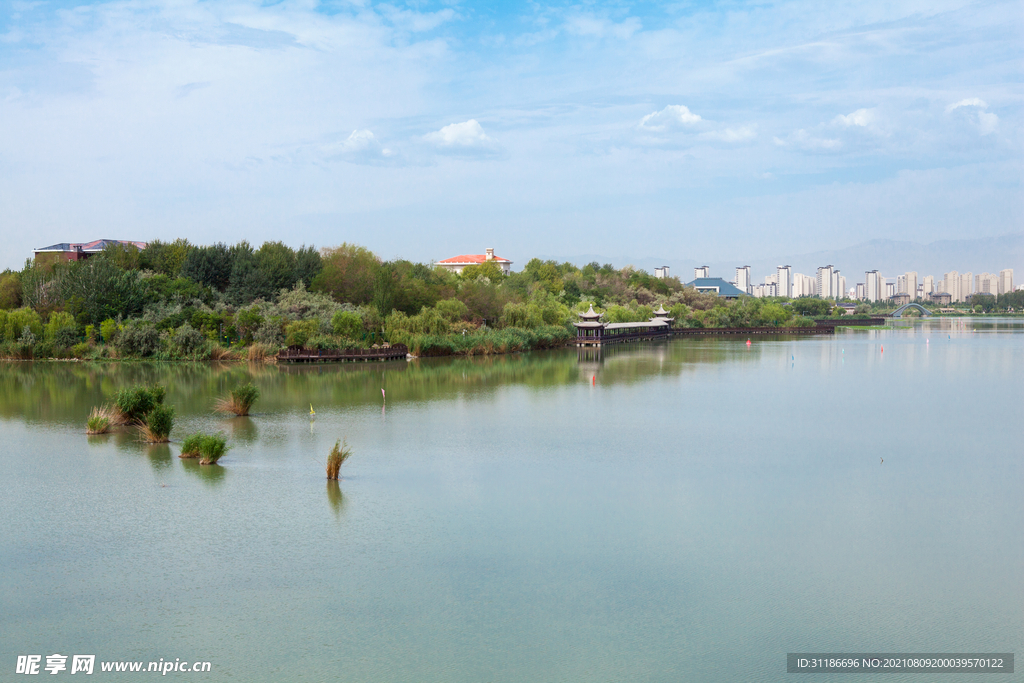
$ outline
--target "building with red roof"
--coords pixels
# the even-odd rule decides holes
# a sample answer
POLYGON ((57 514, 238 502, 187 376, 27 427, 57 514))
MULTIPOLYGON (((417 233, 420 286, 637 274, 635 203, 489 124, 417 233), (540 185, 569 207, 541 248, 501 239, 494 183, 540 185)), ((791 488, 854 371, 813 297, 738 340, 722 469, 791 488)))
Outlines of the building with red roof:
POLYGON ((34 260, 39 261, 79 261, 101 252, 109 246, 114 245, 125 245, 134 247, 140 250, 147 248, 147 242, 119 240, 100 239, 87 243, 60 243, 34 250, 34 260))
POLYGON ((456 273, 461 273, 466 266, 473 265, 479 265, 488 262, 492 262, 499 267, 504 275, 509 275, 512 261, 495 255, 493 248, 487 248, 485 254, 473 255, 461 255, 442 260, 435 263, 435 265, 452 271, 456 273))

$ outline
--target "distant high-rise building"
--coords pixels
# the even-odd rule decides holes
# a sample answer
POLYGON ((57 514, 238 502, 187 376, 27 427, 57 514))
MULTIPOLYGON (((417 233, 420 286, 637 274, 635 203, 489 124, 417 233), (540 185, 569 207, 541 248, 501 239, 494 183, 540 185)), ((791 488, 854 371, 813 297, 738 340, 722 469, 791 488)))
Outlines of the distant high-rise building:
POLYGON ((949 294, 952 302, 961 302, 961 281, 960 274, 955 270, 944 274, 943 279, 939 285, 938 291, 949 294))
POLYGON ((824 299, 829 298, 834 298, 833 289, 833 265, 829 265, 817 268, 817 292, 818 296, 824 299))
POLYGON ((866 287, 865 283, 857 283, 855 291, 855 298, 858 300, 866 300, 866 287))
POLYGON ((838 280, 837 299, 846 297, 846 290, 847 284, 846 277, 839 275, 838 280))
POLYGON ((916 294, 916 298, 919 299, 924 300, 926 297, 925 289, 925 285, 922 283, 918 285, 916 294))
POLYGON ((896 282, 896 291, 899 293, 907 293, 907 283, 905 275, 898 275, 896 282))
POLYGON ((792 298, 815 296, 817 294, 816 287, 816 279, 812 277, 798 273, 793 275, 792 298))
POLYGON ((934 276, 929 275, 924 277, 923 282, 923 294, 922 298, 926 298, 927 296, 935 291, 935 281, 934 276))
POLYGON ((994 296, 998 296, 999 280, 998 276, 986 272, 975 276, 975 280, 974 293, 983 294, 989 294, 994 296))
POLYGON ((974 292, 974 280, 973 275, 970 271, 961 275, 960 296, 961 296, 960 301, 965 302, 974 292))
POLYGON ((709 266, 705 265, 694 269, 694 279, 706 278, 710 278, 710 271, 709 266))
POLYGON ((1005 269, 1000 271, 999 276, 999 282, 998 293, 1003 294, 1014 291, 1013 278, 1013 269, 1005 269))
POLYGON ((662 266, 660 267, 656 267, 654 274, 657 278, 665 279, 669 277, 670 266, 662 266))
POLYGON ((792 298, 792 271, 790 265, 780 266, 777 267, 778 296, 792 298))
POLYGON ((751 280, 750 277, 750 266, 742 266, 736 268, 736 279, 734 283, 737 288, 746 293, 750 293, 751 280))
POLYGON ((891 283, 885 283, 885 299, 891 299, 896 293, 896 283, 895 282, 891 283))
POLYGON ((874 302, 878 301, 885 297, 885 280, 877 270, 865 272, 865 300, 874 302))
POLYGON ((907 293, 912 300, 918 297, 918 273, 915 271, 910 271, 905 273, 904 277, 906 281, 906 287, 905 292, 900 293, 907 293))

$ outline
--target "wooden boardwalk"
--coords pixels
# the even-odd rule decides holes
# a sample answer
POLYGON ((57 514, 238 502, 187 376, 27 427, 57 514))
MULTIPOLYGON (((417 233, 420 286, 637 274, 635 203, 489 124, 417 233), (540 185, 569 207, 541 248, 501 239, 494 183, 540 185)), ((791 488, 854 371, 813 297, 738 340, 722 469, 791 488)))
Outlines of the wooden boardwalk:
POLYGON ((290 347, 281 351, 277 355, 278 362, 330 362, 363 361, 397 360, 407 358, 408 348, 404 345, 398 344, 385 348, 333 350, 310 349, 302 347, 290 347))

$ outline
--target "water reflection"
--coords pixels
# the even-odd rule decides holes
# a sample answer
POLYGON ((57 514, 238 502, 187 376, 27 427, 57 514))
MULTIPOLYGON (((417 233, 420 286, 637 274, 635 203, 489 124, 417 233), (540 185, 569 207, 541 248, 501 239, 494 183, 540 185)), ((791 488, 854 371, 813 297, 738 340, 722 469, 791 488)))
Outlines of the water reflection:
POLYGON ((340 519, 342 513, 346 504, 346 502, 341 490, 339 481, 335 480, 327 480, 327 498, 329 505, 336 517, 340 519))
POLYGON ((246 416, 232 418, 225 420, 228 427, 229 436, 231 440, 245 444, 252 444, 256 442, 259 434, 257 425, 253 418, 246 416))
POLYGON ((150 444, 145 446, 145 451, 150 463, 154 470, 163 470, 168 469, 171 465, 173 460, 170 447, 165 443, 160 444, 150 444))
POLYGON ((210 465, 200 465, 198 459, 194 458, 179 459, 185 471, 190 475, 202 480, 204 484, 215 487, 223 484, 226 474, 226 468, 216 464, 210 465))

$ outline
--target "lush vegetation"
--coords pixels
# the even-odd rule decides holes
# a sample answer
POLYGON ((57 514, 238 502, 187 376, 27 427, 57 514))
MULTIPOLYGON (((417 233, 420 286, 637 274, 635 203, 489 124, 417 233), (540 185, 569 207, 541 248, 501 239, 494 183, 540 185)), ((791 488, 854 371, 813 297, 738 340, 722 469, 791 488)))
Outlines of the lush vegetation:
MULTIPOLYGON (((28 263, 21 271, 0 273, 0 357, 11 359, 52 358, 147 358, 169 360, 271 359, 284 345, 339 350, 402 342, 416 355, 491 354, 557 345, 572 337, 576 314, 592 305, 610 322, 646 321, 658 306, 664 306, 682 327, 803 326, 815 317, 842 315, 833 302, 813 298, 792 300, 744 298, 733 302, 684 287, 678 278, 658 279, 641 270, 591 263, 583 266, 532 259, 518 272, 505 276, 494 263, 467 267, 461 274, 404 260, 384 261, 365 248, 350 244, 318 250, 311 246, 293 249, 282 243, 193 245, 181 239, 169 243, 154 241, 144 250, 117 245, 83 261, 28 263)), ((977 295, 965 311, 995 312, 1024 309, 1024 292, 995 296, 977 295)), ((859 305, 857 313, 883 312, 888 304, 859 305)))
POLYGON ((229 449, 225 437, 219 434, 209 435, 204 434, 200 437, 198 446, 200 459, 199 465, 215 465, 218 461, 229 449))
POLYGON ((193 433, 185 436, 182 442, 180 458, 198 458, 201 454, 200 450, 202 441, 205 435, 202 433, 193 433))

